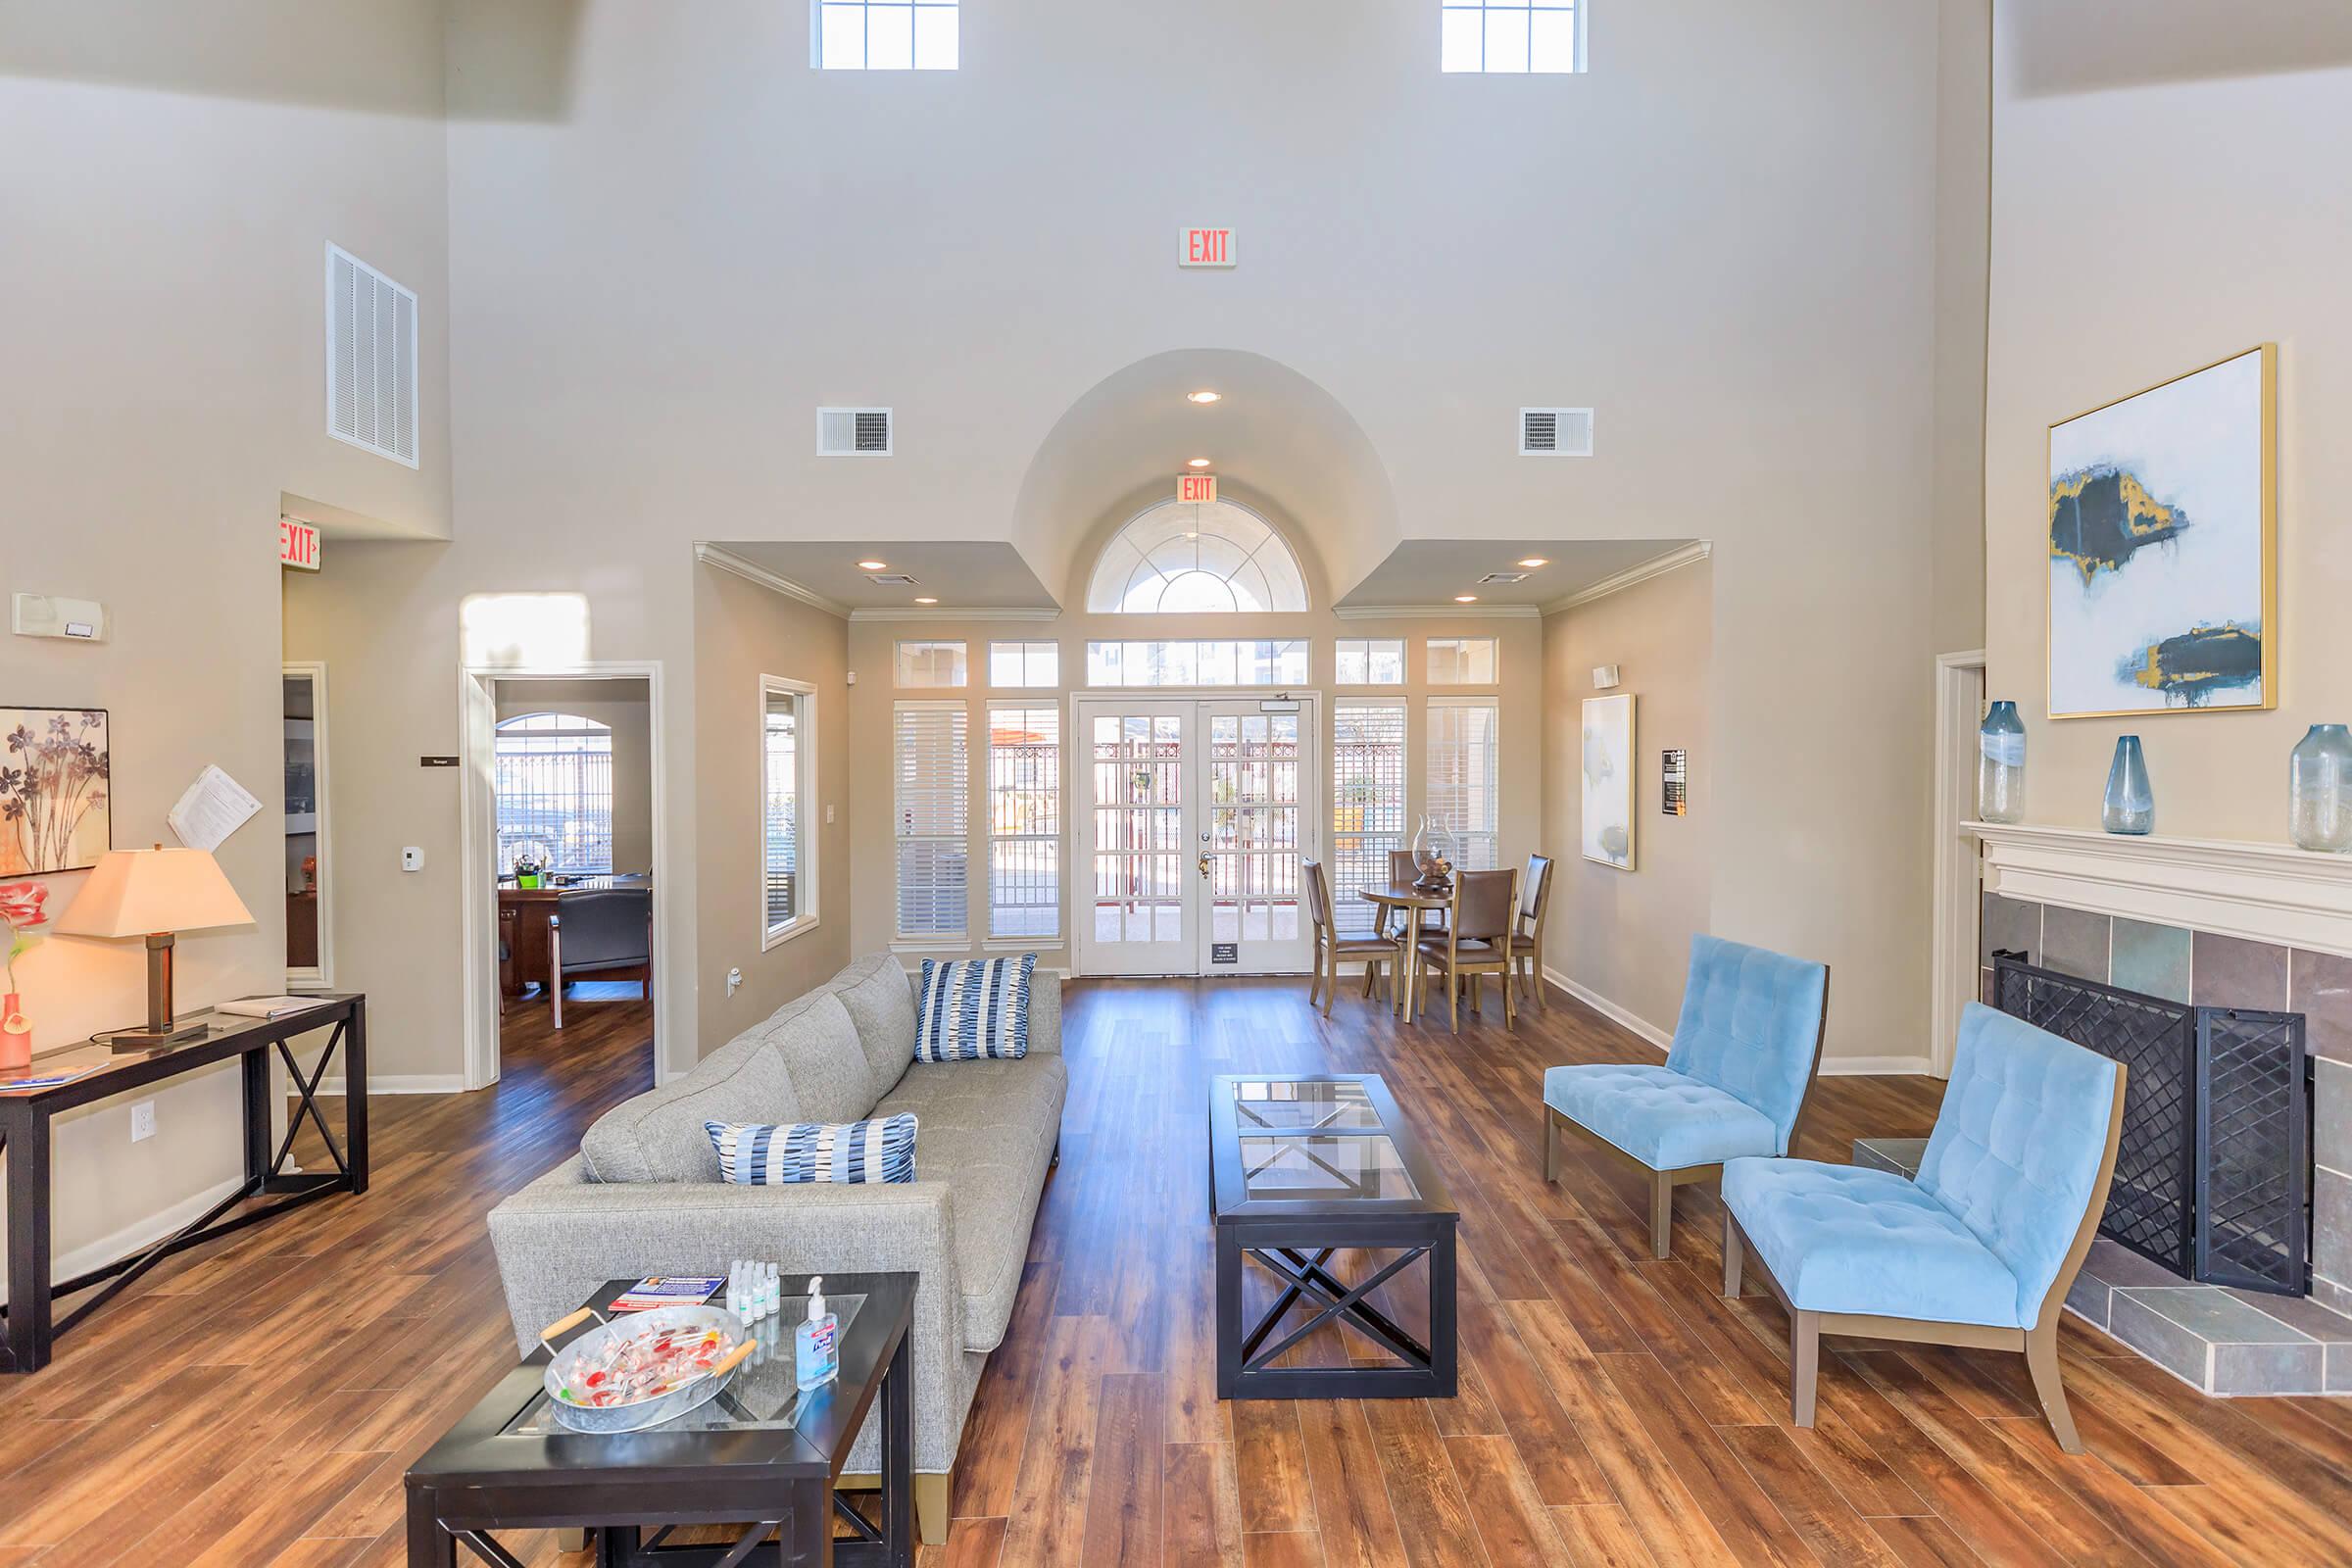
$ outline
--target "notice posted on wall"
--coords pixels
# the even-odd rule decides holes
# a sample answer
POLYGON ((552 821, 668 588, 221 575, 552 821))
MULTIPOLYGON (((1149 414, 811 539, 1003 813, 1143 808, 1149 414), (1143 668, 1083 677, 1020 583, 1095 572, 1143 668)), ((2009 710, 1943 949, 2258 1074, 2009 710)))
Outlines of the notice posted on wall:
POLYGON ((261 809, 261 802, 217 765, 207 765, 167 815, 168 825, 185 847, 212 852, 261 809))

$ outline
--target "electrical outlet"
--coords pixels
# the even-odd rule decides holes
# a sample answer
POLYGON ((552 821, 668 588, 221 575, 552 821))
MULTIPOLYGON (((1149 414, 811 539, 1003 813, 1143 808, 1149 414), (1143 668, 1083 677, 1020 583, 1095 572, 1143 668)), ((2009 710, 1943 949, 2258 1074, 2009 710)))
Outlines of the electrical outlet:
POLYGON ((134 1143, 144 1141, 153 1137, 156 1131, 156 1104, 152 1099, 133 1103, 130 1112, 130 1140, 134 1143))

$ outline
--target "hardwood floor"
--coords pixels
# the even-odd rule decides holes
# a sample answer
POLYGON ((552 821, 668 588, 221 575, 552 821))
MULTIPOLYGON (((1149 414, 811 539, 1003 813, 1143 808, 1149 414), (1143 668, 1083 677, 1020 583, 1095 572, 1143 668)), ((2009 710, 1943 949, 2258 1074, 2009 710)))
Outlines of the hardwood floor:
MULTIPOLYGON (((1571 1148, 1561 1185, 1542 1182, 1536 1111, 1542 1067, 1562 1060, 1642 1059, 1649 1050, 1564 998, 1506 1036, 1490 988, 1487 1020, 1398 1029, 1385 1010, 1345 996, 1328 1022, 1305 1006, 1302 983, 1134 983, 1073 986, 1066 1001, 1072 1095, 1009 1335, 990 1363, 963 1438, 951 1542, 922 1560, 963 1568, 1129 1563, 1264 1568, 1522 1563, 2180 1563, 2352 1561, 2352 1400, 2208 1400, 2070 1318, 2060 1348, 2087 1455, 2055 1449, 2017 1357, 1839 1341, 1824 1356, 1819 1426, 1788 1425, 1785 1318, 1767 1298, 1717 1298, 1719 1206, 1704 1188, 1681 1191, 1672 1260, 1648 1259, 1644 1192, 1626 1176, 1571 1148), (1462 1210, 1460 1396, 1452 1401, 1219 1402, 1214 1396, 1202 1132, 1212 1072, 1380 1070, 1434 1148, 1462 1210)), ((484 1095, 377 1102, 375 1189, 359 1204, 324 1204, 171 1265, 66 1342, 54 1366, 0 1387, 0 1563, 397 1564, 400 1474, 514 1354, 480 1215, 498 1198, 570 1152, 588 1119, 649 1079, 642 1006, 570 1007, 559 1041, 511 1016, 505 1081, 484 1095)), ((1940 1086, 1927 1080, 1839 1078, 1817 1085, 1800 1154, 1841 1160, 1854 1135, 1925 1131, 1940 1086)), ((1311 1361, 1363 1353, 1366 1346, 1328 1329, 1290 1353, 1311 1361)), ((543 1537, 513 1542, 526 1561, 574 1563, 543 1537)), ((1410 1292, 1389 1292, 1391 1315, 1411 1316, 1410 1292)))

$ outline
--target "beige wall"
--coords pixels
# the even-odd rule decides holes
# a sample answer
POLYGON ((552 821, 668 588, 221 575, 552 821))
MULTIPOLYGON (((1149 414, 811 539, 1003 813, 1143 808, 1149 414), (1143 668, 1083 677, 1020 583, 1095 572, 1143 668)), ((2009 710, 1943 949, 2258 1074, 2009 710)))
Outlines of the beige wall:
POLYGON ((1546 966, 1659 1033, 1671 1035, 1679 1012, 1690 936, 1708 929, 1712 889, 1717 762, 1709 743, 1713 608, 1711 565, 1702 560, 1544 620, 1544 841, 1556 859, 1558 877, 1547 915, 1546 966), (1592 682, 1594 666, 1618 663, 1621 683, 1611 694, 1635 695, 1636 813, 1635 867, 1630 873, 1581 857, 1581 704, 1601 693, 1592 682), (1690 814, 1674 818, 1661 812, 1662 750, 1681 747, 1688 753, 1690 814))
MULTIPOLYGON (((446 193, 438 4, 321 8, 290 3, 246 5, 230 26, 212 11, 105 1, 66 6, 0 3, 0 296, 13 302, 0 358, 0 596, 26 590, 102 600, 112 622, 103 645, 0 637, 0 701, 100 706, 111 710, 114 841, 121 849, 171 840, 164 813, 205 763, 218 763, 265 803, 218 855, 257 923, 180 942, 177 998, 183 1009, 284 985, 279 575, 273 543, 282 491, 336 500, 415 533, 447 532, 450 512, 445 365, 446 193), (323 255, 332 239, 418 290, 426 415, 416 471, 331 440, 323 428, 323 255)), ((93 1262, 156 1232, 242 1171, 236 1072, 227 1068, 157 1091, 157 1136, 132 1146, 125 1101, 108 1102, 58 1126, 55 1250, 71 1263, 93 1262)), ((136 1021, 144 1005, 139 947, 52 937, 18 965, 40 1047, 136 1021)), ((52 911, 68 906, 83 876, 49 877, 52 911)))
POLYGON ((695 567, 695 808, 698 858, 697 1040, 706 1053, 835 972, 852 956, 851 760, 847 622, 713 567, 695 567), (815 747, 819 782, 805 833, 816 848, 816 924, 772 948, 762 950, 762 674, 804 682, 816 687, 816 721, 801 740, 815 747), (741 968, 745 983, 731 999, 725 984, 729 968, 741 968))
POLYGON ((494 713, 498 720, 542 711, 567 712, 607 726, 612 732, 612 868, 622 872, 648 872, 653 863, 652 763, 649 697, 642 679, 614 678, 594 680, 519 679, 497 682, 494 713))
MULTIPOLYGON (((1939 0, 1934 400, 1934 504, 1932 517, 1931 643, 1937 654, 1980 649, 1984 638, 1984 416, 1991 159, 1990 94, 1992 0, 1939 0)), ((1932 676, 1921 670, 1923 689, 1932 676)))
POLYGON ((2352 14, 2275 0, 2235 7, 2218 31, 2209 8, 2178 0, 2133 7, 2128 47, 2087 8, 2001 0, 1996 73, 1994 207, 1987 442, 1987 696, 2016 699, 2028 725, 2028 820, 2093 826, 2117 735, 2143 737, 2161 834, 2280 842, 2285 834, 2285 758, 2310 722, 2342 720, 2352 709, 2352 622, 2340 611, 2352 586, 2352 543, 2339 503, 2352 489, 2352 450, 2339 435, 2352 414, 2352 293, 2344 285, 2344 257, 2352 251, 2352 205, 2342 198, 2342 171, 2352 151, 2352 14), (2267 341, 2278 344, 2279 704, 2276 711, 2045 720, 2046 442, 2049 423, 2267 341), (2115 243, 2119 219, 2139 240, 2115 243))

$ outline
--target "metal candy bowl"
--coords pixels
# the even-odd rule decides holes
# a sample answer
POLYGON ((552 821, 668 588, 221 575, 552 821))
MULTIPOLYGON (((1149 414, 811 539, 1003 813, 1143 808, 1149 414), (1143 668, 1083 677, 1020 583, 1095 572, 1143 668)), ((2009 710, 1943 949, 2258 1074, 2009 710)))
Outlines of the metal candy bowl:
POLYGON ((644 1430, 687 1413, 718 1396, 757 1344, 740 1315, 709 1304, 680 1304, 607 1319, 587 1306, 541 1331, 542 1342, 550 1342, 590 1316, 598 1317, 600 1326, 557 1349, 543 1376, 552 1415, 564 1427, 584 1433, 615 1434, 644 1430), (716 1357, 707 1370, 663 1381, 624 1401, 602 1405, 584 1403, 575 1396, 585 1388, 586 1366, 604 1359, 612 1348, 624 1342, 665 1334, 681 1339, 717 1334, 716 1357))

